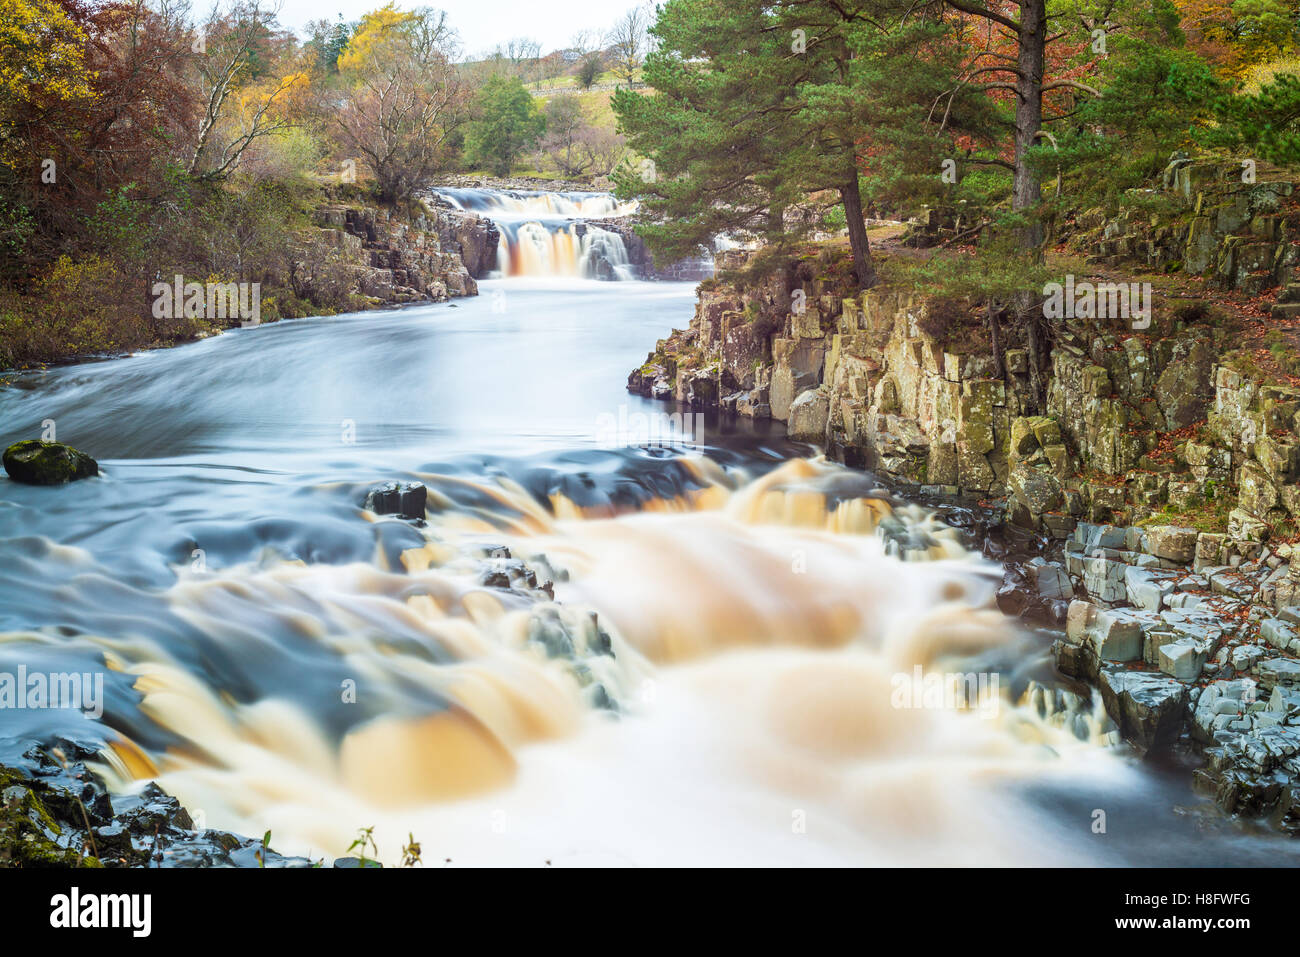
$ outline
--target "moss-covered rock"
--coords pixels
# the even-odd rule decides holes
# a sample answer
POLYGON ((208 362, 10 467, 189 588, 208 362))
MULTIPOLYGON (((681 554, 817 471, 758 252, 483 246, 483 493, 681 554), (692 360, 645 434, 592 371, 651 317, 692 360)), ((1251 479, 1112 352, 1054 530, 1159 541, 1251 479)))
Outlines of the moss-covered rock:
POLYGON ((1014 464, 1019 461, 1029 457, 1041 447, 1061 444, 1060 430, 1054 421, 1044 416, 1018 417, 1011 422, 1010 431, 1010 454, 1014 464))
POLYGON ((97 462, 88 455, 64 444, 35 440, 25 440, 9 446, 3 454, 3 466, 8 475, 16 481, 37 485, 59 485, 78 479, 96 476, 99 471, 97 462))
POLYGON ((1012 495, 1030 514, 1036 518, 1045 512, 1059 508, 1062 503, 1062 488, 1058 479, 1048 469, 1039 469, 1018 465, 1009 472, 1008 484, 1012 495))
POLYGON ((1184 428, 1205 417, 1214 395, 1213 377, 1215 354, 1205 342, 1198 341, 1182 356, 1169 363, 1157 380, 1155 394, 1167 426, 1171 430, 1184 428))
POLYGON ((37 794, 38 787, 12 770, 0 768, 0 867, 38 868, 101 867, 98 860, 61 841, 62 828, 37 794))

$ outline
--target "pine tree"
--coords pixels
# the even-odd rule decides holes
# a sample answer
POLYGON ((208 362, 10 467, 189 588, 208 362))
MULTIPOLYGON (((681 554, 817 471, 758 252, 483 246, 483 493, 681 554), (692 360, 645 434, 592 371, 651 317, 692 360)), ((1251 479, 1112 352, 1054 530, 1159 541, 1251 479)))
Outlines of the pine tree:
POLYGON ((800 225, 785 222, 787 208, 818 192, 833 192, 844 212, 857 282, 866 289, 877 281, 863 215, 861 169, 869 153, 892 152, 901 164, 908 136, 885 128, 898 123, 915 135, 949 76, 916 61, 917 47, 934 42, 946 27, 934 19, 906 18, 906 8, 889 0, 835 2, 831 0, 790 0, 773 4, 750 0, 668 0, 653 31, 659 45, 646 62, 645 77, 654 94, 619 91, 612 102, 630 147, 647 161, 617 177, 621 193, 641 199, 653 222, 642 229, 653 250, 670 259, 686 256, 721 232, 744 231, 776 244, 793 242, 810 224, 806 216, 800 225))

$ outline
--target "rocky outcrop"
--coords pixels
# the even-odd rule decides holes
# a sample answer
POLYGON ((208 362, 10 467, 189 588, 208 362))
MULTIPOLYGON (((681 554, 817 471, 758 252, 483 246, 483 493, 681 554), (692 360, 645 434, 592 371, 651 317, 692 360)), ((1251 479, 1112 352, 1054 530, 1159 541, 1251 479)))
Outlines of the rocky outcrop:
POLYGON ((1183 727, 1188 690, 1181 682, 1150 673, 1130 671, 1108 665, 1100 674, 1098 683, 1108 715, 1114 720, 1123 738, 1142 755, 1167 751, 1178 739, 1183 727))
POLYGON ((214 867, 312 867, 314 863, 306 858, 281 856, 263 841, 197 825, 176 799, 151 782, 136 794, 110 795, 87 766, 99 753, 65 739, 47 748, 32 747, 13 767, 0 766, 0 867, 112 867, 141 868, 214 867))
MULTIPOLYGON (((1009 452, 1013 422, 1032 411, 1026 399, 1028 380, 1023 351, 1010 350, 1006 378, 996 379, 992 358, 969 351, 950 350, 926 330, 936 311, 948 308, 906 289, 879 288, 854 296, 841 295, 831 281, 812 278, 812 270, 801 264, 789 273, 740 290, 717 282, 702 284, 693 323, 661 342, 629 380, 629 389, 648 396, 672 398, 696 406, 717 406, 730 414, 787 421, 796 437, 824 445, 834 457, 931 494, 1006 495, 1013 464, 1021 467, 1014 479, 1025 495, 1055 502, 1063 494, 1060 483, 1069 470, 1069 457, 1058 431, 1045 435, 1047 443, 1014 457, 1009 452)), ((732 253, 720 265, 733 268, 744 255, 732 253)))
POLYGON ((1128 528, 1080 524, 1065 546, 1063 563, 1043 562, 1041 568, 1061 567, 1074 597, 1069 605, 1064 636, 1052 646, 1059 670, 1094 684, 1123 737, 1145 756, 1187 746, 1205 757, 1195 781, 1228 813, 1271 815, 1277 825, 1300 834, 1295 788, 1300 787, 1300 585, 1300 563, 1293 563, 1291 545, 1269 548, 1180 527, 1128 528))
MULTIPOLYGON (((1064 542, 1078 522, 1132 524, 1154 521, 1164 511, 1204 510, 1221 531, 1256 543, 1300 525, 1300 388, 1264 381, 1231 353, 1240 344, 1231 327, 1203 304, 1157 300, 1149 327, 1137 330, 1099 319, 1064 319, 1054 325, 1039 401, 1025 348, 1005 348, 1000 376, 970 304, 933 300, 921 290, 885 286, 850 296, 800 262, 785 273, 739 286, 715 281, 701 284, 694 319, 660 343, 628 380, 631 391, 743 416, 793 422, 792 435, 823 446, 831 456, 927 494, 1003 499, 1011 521, 1064 542), (944 332, 954 313, 977 337, 974 342, 944 332)), ((744 254, 730 254, 729 269, 744 263, 744 254)))
POLYGON ((450 298, 477 295, 477 284, 461 258, 461 249, 445 249, 438 229, 436 212, 430 208, 410 222, 402 220, 384 208, 341 205, 320 206, 314 213, 319 233, 309 241, 294 268, 293 285, 304 298, 311 298, 314 284, 343 282, 369 306, 427 301, 444 301, 450 298))
POLYGON ((429 206, 430 214, 441 244, 444 249, 459 256, 470 276, 475 280, 480 279, 497 269, 500 235, 498 227, 488 218, 472 212, 456 209, 435 195, 431 198, 429 206))
POLYGON ((1162 175, 1158 189, 1132 191, 1133 204, 1113 216, 1101 209, 1088 210, 1076 218, 1084 236, 1083 243, 1097 263, 1125 264, 1137 261, 1149 269, 1184 272, 1205 277, 1223 288, 1238 290, 1252 296, 1285 281, 1291 270, 1300 263, 1300 209, 1293 180, 1284 171, 1216 158, 1194 158, 1181 154, 1175 155, 1162 175))

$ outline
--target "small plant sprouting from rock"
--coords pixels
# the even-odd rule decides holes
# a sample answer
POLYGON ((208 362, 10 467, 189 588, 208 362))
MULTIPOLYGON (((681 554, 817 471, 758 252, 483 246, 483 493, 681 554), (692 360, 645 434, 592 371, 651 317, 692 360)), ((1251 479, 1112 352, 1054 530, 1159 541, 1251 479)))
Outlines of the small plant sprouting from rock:
POLYGON ((373 837, 373 826, 359 829, 357 838, 351 843, 348 849, 350 854, 353 850, 358 851, 358 858, 362 867, 366 867, 373 863, 378 863, 378 849, 373 837), (367 848, 374 854, 373 858, 367 857, 367 848))
POLYGON ((402 850, 402 867, 424 866, 421 857, 421 845, 415 841, 412 833, 408 832, 408 841, 402 850))

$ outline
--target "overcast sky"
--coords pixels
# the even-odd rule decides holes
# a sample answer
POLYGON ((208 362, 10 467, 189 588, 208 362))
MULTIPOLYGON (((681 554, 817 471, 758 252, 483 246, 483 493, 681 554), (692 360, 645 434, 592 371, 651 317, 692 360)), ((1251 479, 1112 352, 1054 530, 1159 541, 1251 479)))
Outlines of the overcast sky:
MULTIPOLYGON (((540 41, 544 53, 567 46, 574 33, 581 29, 607 30, 626 9, 638 4, 636 0, 480 0, 430 0, 426 3, 398 0, 397 7, 404 9, 427 5, 448 11, 450 24, 458 31, 467 55, 486 52, 514 37, 528 37, 540 41)), ((348 20, 354 20, 367 11, 384 5, 387 0, 283 0, 279 18, 283 25, 301 32, 306 22, 323 17, 333 19, 340 13, 348 20)))

